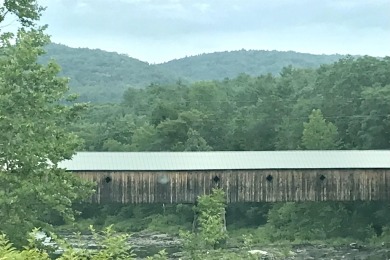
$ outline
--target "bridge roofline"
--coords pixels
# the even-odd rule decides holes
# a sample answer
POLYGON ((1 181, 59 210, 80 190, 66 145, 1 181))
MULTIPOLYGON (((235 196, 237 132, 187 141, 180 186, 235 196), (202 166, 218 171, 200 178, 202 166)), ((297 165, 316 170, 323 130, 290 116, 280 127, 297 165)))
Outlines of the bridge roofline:
POLYGON ((234 170, 307 169, 390 169, 390 150, 326 150, 318 151, 313 150, 309 151, 225 151, 203 152, 77 152, 71 160, 67 160, 60 163, 59 167, 64 168, 70 171, 194 171, 217 170, 234 170))

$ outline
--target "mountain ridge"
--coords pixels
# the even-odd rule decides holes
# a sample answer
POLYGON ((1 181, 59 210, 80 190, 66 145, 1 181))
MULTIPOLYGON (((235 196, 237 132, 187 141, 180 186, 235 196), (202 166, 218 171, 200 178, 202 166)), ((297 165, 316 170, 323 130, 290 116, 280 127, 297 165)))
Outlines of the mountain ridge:
POLYGON ((70 84, 71 92, 80 93, 81 101, 102 102, 119 102, 125 90, 130 87, 137 88, 142 88, 152 84, 166 85, 175 83, 179 80, 185 84, 197 81, 220 80, 227 78, 233 78, 243 73, 253 76, 259 76, 263 74, 278 74, 283 67, 290 66, 301 68, 316 68, 323 64, 332 63, 345 56, 342 55, 328 55, 308 54, 291 51, 243 50, 208 53, 185 57, 158 64, 153 64, 133 58, 128 55, 96 49, 82 48, 72 48, 62 44, 53 43, 46 46, 46 54, 39 59, 44 63, 53 57, 62 68, 61 76, 71 77, 70 84))

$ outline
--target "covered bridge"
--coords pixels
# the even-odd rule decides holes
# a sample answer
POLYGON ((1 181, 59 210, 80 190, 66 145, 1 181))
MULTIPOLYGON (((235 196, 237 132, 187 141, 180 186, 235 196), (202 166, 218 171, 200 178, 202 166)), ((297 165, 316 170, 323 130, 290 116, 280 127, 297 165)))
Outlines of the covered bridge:
POLYGON ((209 194, 214 186, 223 188, 226 193, 228 203, 239 202, 309 201, 317 201, 386 200, 390 200, 390 150, 372 151, 270 151, 226 152, 79 152, 70 160, 62 162, 60 166, 78 175, 83 178, 97 183, 97 189, 92 198, 93 202, 102 203, 109 202, 132 203, 194 203, 198 195, 209 194))

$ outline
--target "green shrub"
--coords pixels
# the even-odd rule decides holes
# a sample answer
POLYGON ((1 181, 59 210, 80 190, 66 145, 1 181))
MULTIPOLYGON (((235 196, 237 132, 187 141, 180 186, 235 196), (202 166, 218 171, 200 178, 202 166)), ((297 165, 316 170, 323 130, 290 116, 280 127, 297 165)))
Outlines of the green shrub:
MULTIPOLYGON (((77 248, 76 248, 53 234, 51 235, 58 246, 56 247, 43 245, 42 241, 37 238, 37 232, 40 230, 36 229, 30 233, 28 241, 30 243, 22 250, 18 250, 6 239, 5 235, 0 235, 0 260, 49 260, 50 251, 59 249, 63 250, 63 254, 57 260, 85 260, 89 259, 100 260, 109 260, 113 259, 120 260, 129 260, 134 259, 135 255, 127 241, 129 236, 116 234, 110 226, 98 233, 91 225, 90 229, 95 243, 98 250, 88 250, 86 244, 90 241, 83 241, 78 233, 79 240, 78 238, 77 248)), ((161 253, 161 257, 163 257, 164 253, 161 253)), ((163 258, 155 258, 158 259, 165 259, 163 258)))
POLYGON ((183 242, 183 248, 186 254, 192 259, 202 259, 201 255, 208 250, 213 250, 225 243, 228 237, 225 224, 225 212, 226 204, 224 191, 221 189, 213 189, 212 194, 199 197, 197 206, 194 209, 197 216, 197 228, 194 232, 184 231, 180 231, 180 236, 183 242))

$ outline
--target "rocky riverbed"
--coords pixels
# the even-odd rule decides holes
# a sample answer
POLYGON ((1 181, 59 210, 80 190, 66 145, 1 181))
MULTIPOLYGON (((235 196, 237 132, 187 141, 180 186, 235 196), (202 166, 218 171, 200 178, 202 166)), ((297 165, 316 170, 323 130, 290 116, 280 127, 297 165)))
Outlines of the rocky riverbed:
MULTIPOLYGON (((287 256, 278 258, 280 259, 291 260, 318 260, 316 259, 331 260, 341 259, 350 260, 383 260, 390 259, 390 248, 368 248, 363 246, 359 246, 355 247, 355 243, 347 246, 341 246, 313 245, 294 245, 287 256)), ((263 248, 264 251, 268 252, 273 252, 278 251, 278 247, 276 246, 270 248, 263 248)), ((272 259, 274 254, 270 253, 259 257, 261 259, 272 259)))
MULTIPOLYGON (((307 244, 289 246, 286 252, 286 246, 272 245, 262 245, 254 246, 250 249, 231 248, 225 249, 228 252, 241 252, 245 251, 257 256, 260 259, 266 259, 270 260, 274 259, 297 260, 318 260, 316 259, 331 260, 341 259, 348 260, 383 260, 390 259, 390 247, 385 245, 377 247, 370 247, 362 244, 352 243, 344 246, 332 246, 324 244, 315 245, 307 244)), ((164 234, 153 232, 144 231, 135 233, 128 240, 139 259, 143 259, 165 249, 171 259, 179 259, 182 257, 181 248, 181 242, 179 238, 164 234)), ((82 241, 89 241, 85 244, 91 249, 96 248, 91 235, 81 235, 82 241)), ((61 235, 72 244, 77 245, 77 241, 74 235, 65 233, 61 235)))

